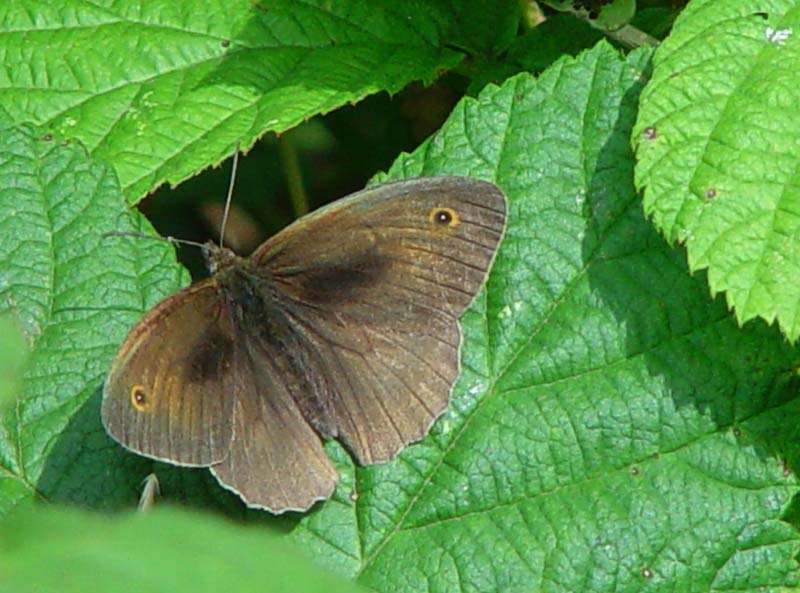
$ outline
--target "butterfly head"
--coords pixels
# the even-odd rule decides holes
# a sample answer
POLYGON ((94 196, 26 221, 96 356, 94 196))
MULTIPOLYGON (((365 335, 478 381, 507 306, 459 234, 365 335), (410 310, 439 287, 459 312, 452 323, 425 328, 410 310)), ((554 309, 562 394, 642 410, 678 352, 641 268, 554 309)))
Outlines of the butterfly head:
POLYGON ((233 251, 227 248, 218 246, 213 241, 208 241, 202 245, 202 252, 207 268, 212 275, 223 269, 232 266, 239 258, 233 251))

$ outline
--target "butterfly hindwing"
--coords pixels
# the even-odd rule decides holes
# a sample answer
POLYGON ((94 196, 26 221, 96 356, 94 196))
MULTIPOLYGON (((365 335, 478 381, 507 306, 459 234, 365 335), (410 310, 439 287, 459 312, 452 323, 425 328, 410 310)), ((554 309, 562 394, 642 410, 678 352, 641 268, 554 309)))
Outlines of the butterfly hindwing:
POLYGON ((303 416, 291 395, 293 376, 282 369, 281 352, 264 351, 264 343, 252 335, 242 340, 237 348, 235 374, 237 378, 234 436, 229 455, 222 462, 210 467, 216 478, 227 488, 236 492, 251 506, 277 512, 306 510, 316 501, 329 497, 338 481, 338 475, 326 454, 319 436, 303 416))

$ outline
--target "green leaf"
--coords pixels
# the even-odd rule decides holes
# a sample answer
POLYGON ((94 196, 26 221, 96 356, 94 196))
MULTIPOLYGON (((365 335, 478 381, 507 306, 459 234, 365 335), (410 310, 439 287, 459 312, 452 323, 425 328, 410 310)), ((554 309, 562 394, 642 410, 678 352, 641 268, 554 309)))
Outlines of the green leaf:
MULTIPOLYGON (((649 54, 639 51, 624 59, 605 43, 577 58, 559 61, 537 80, 525 73, 459 103, 444 127, 414 153, 399 158, 388 177, 448 174, 469 175, 497 182, 509 196, 509 227, 486 287, 464 318, 463 370, 448 410, 426 439, 405 449, 393 463, 355 468, 339 446, 327 446, 343 476, 334 498, 301 517, 280 520, 294 541, 318 561, 379 591, 462 591, 776 590, 797 585, 798 534, 783 518, 796 491, 797 423, 788 420, 800 413, 794 351, 761 322, 740 330, 722 303, 709 300, 704 278, 687 276, 683 252, 670 249, 645 220, 633 183, 633 160, 629 140, 649 54)), ((101 432, 97 397, 111 354, 147 304, 140 291, 163 278, 151 295, 180 284, 180 275, 161 242, 97 239, 106 230, 138 227, 116 192, 102 193, 68 182, 73 168, 107 179, 78 149, 53 146, 15 127, 0 135, 34 155, 0 171, 1 187, 21 188, 0 205, 0 215, 19 203, 44 214, 39 225, 19 225, 14 245, 1 245, 0 278, 15 274, 0 285, 14 291, 22 318, 39 322, 24 398, 4 423, 0 462, 12 479, 0 481, 0 511, 34 496, 98 507, 136 504, 139 483, 152 469, 151 463, 123 452, 101 432), (66 307, 99 307, 95 313, 34 306, 40 301, 66 307), (130 296, 127 306, 114 302, 115 294, 130 296), (134 310, 120 323, 120 305, 134 310), (32 274, 41 267, 56 275, 32 274), (101 347, 86 351, 90 339, 101 347)), ((203 471, 173 470, 162 483, 165 500, 230 503, 203 471)), ((267 513, 258 513, 259 522, 273 522, 267 513)), ((3 242, 13 225, 0 227, 3 242)))
POLYGON ((650 0, 644 3, 640 0, 637 4, 637 12, 630 24, 656 38, 662 39, 668 35, 670 31, 675 19, 683 7, 676 3, 666 2, 659 0, 650 0))
POLYGON ((144 515, 132 515, 116 518, 57 508, 38 508, 33 511, 20 512, 0 522, 0 554, 3 560, 0 570, 0 592, 17 593, 24 591, 71 593, 99 591, 110 593, 183 591, 202 592, 297 592, 301 593, 358 591, 356 587, 318 569, 274 534, 263 530, 245 529, 227 522, 176 509, 158 508, 144 515))
MULTIPOLYGON (((9 60, 28 67, 6 69, 0 80, 0 102, 17 122, 33 122, 51 130, 58 138, 78 139, 92 155, 113 165, 129 200, 134 201, 165 181, 176 183, 231 154, 238 144, 247 149, 267 131, 283 132, 308 118, 380 91, 396 92, 412 80, 432 81, 438 71, 458 64, 460 55, 443 47, 447 40, 446 2, 403 2, 352 0, 338 2, 277 0, 264 5, 246 0, 150 0, 144 3, 121 0, 87 3, 81 0, 66 0, 50 6, 35 0, 21 0, 0 6, 0 52, 9 60)), ((462 18, 469 20, 469 10, 462 10, 462 18)))
POLYGON ((451 43, 456 46, 465 48, 472 53, 487 56, 494 56, 506 49, 515 38, 521 16, 520 3, 513 0, 462 0, 448 3, 449 16, 453 24, 453 37, 451 43))
POLYGON ((293 535, 319 559, 375 589, 400 591, 515 590, 592 591, 658 589, 683 590, 775 588, 796 584, 797 533, 780 519, 797 490, 797 479, 784 465, 786 449, 796 431, 781 420, 800 411, 792 365, 795 355, 775 333, 759 325, 741 332, 720 303, 709 302, 703 281, 685 276, 682 253, 673 252, 655 236, 642 216, 632 181, 633 160, 628 141, 648 54, 638 51, 625 62, 605 44, 573 61, 563 59, 537 81, 524 74, 459 105, 439 133, 412 155, 399 159, 388 177, 463 173, 497 182, 510 200, 509 227, 485 292, 465 318, 464 369, 449 409, 426 440, 405 450, 392 464, 356 469, 356 500, 348 520, 341 504, 328 505, 299 524, 293 535))
POLYGON ((489 82, 500 83, 507 78, 522 71, 540 72, 565 55, 575 55, 595 45, 604 36, 599 30, 573 14, 557 13, 549 17, 513 40, 502 60, 490 60, 474 64, 470 70, 471 81, 468 90, 469 95, 474 96, 489 82))
POLYGON ((28 346, 20 329, 10 315, 0 315, 0 412, 18 397, 21 384, 23 368, 28 356, 28 346))
POLYGON ((15 126, 0 113, 0 285, 0 300, 23 328, 32 347, 21 398, 14 408, 5 412, 0 430, 0 513, 27 496, 66 498, 72 495, 99 506, 118 504, 138 488, 134 479, 127 490, 113 476, 151 465, 123 453, 105 434, 99 422, 99 399, 101 386, 114 353, 131 325, 148 309, 189 279, 176 264, 173 250, 166 242, 103 236, 108 231, 152 231, 141 215, 127 209, 113 172, 89 159, 81 147, 60 145, 29 128, 15 126))
POLYGON ((555 14, 540 24, 515 39, 508 52, 508 60, 521 66, 526 69, 536 71, 542 70, 564 55, 575 55, 582 51, 591 47, 602 38, 602 33, 584 21, 577 18, 571 14, 555 14))
POLYGON ((786 66, 800 60, 800 9, 795 1, 722 3, 706 0, 695 0, 677 20, 672 34, 655 55, 652 80, 642 97, 641 109, 633 136, 639 162, 636 172, 636 185, 644 191, 645 210, 668 239, 686 244, 691 270, 707 269, 712 295, 722 291, 741 324, 757 316, 777 323, 789 339, 795 341, 800 335, 800 234, 800 186, 797 165, 800 154, 800 117, 795 107, 800 101, 798 69, 786 66))
POLYGON ((596 28, 607 31, 611 31, 620 28, 631 20, 636 12, 636 0, 545 0, 545 3, 557 10, 572 12, 585 18, 596 28))
POLYGON ((636 12, 636 0, 615 0, 605 3, 597 17, 592 19, 593 25, 603 30, 614 30, 621 27, 626 24, 632 19, 636 12))

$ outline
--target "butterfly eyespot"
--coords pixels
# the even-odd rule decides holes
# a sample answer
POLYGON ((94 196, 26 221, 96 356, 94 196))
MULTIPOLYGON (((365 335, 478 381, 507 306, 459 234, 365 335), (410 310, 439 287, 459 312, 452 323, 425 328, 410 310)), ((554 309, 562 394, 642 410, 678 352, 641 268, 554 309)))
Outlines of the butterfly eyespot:
POLYGON ((131 388, 130 395, 131 403, 136 410, 141 411, 145 411, 149 408, 150 404, 145 391, 141 385, 135 385, 131 388))
POLYGON ((431 210, 429 217, 430 221, 438 226, 446 226, 453 227, 459 225, 459 217, 455 210, 448 208, 438 207, 431 210))

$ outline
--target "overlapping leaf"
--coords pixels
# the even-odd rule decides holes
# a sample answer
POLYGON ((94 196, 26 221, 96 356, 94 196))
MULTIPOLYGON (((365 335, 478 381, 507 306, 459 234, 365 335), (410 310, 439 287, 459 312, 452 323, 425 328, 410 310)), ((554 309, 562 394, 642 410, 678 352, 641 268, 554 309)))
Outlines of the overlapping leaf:
POLYGON ((170 509, 157 509, 150 515, 124 517, 94 516, 72 510, 51 508, 25 512, 2 522, 0 533, 0 553, 3 557, 3 566, 0 572, 0 592, 55 591, 62 593, 82 593, 89 590, 110 593, 182 591, 205 592, 296 591, 304 593, 354 592, 360 589, 309 565, 308 561, 274 534, 260 530, 245 530, 219 520, 170 509))
MULTIPOLYGON (((396 92, 412 80, 432 80, 439 70, 457 65, 461 55, 446 48, 450 26, 446 2, 402 2, 351 0, 333 3, 321 0, 256 2, 248 0, 151 0, 145 3, 115 0, 88 3, 81 0, 69 0, 47 5, 34 0, 24 0, 0 6, 0 52, 4 57, 0 78, 0 102, 17 122, 26 121, 50 128, 57 138, 77 138, 92 155, 113 165, 128 199, 135 200, 165 181, 175 183, 230 155, 239 143, 245 149, 267 131, 285 131, 307 118, 380 91, 396 92)), ((470 23, 469 4, 461 16, 470 23)), ((507 34, 492 28, 492 34, 507 34)))
POLYGON ((800 100, 800 37, 800 4, 792 0, 774 1, 752 0, 734 3, 695 0, 677 20, 672 34, 655 55, 653 78, 643 96, 634 136, 639 162, 636 173, 637 185, 644 190, 646 212, 671 242, 686 243, 691 270, 706 269, 712 293, 723 292, 741 324, 757 316, 777 323, 792 341, 800 335, 800 241, 800 195, 797 164, 800 160, 800 117, 796 108, 800 100))

